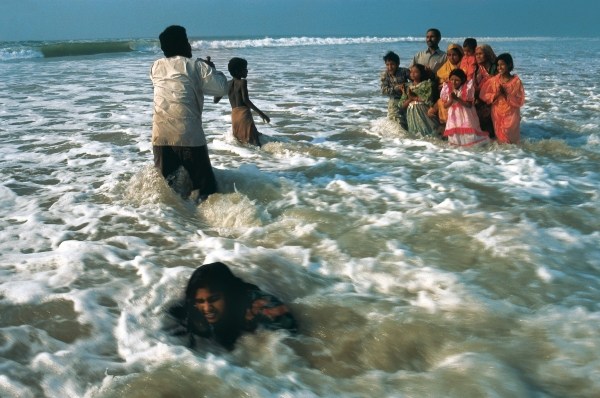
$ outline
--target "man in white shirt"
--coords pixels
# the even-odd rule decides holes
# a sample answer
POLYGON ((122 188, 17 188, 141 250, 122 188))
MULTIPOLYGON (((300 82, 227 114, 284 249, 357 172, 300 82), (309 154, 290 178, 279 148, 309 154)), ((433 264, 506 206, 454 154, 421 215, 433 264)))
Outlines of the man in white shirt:
MULTIPOLYGON (((200 200, 217 191, 217 186, 207 150, 207 143, 202 126, 202 114, 205 94, 217 97, 227 95, 227 79, 222 72, 217 71, 210 60, 192 59, 192 52, 185 28, 174 25, 165 29, 158 37, 165 57, 154 62, 150 75, 154 88, 154 107, 152 133, 152 141, 155 167, 161 170, 163 176, 167 178, 182 167, 187 171, 192 183, 191 191, 197 191, 200 200)), ((183 196, 188 197, 191 192, 184 192, 183 196)))

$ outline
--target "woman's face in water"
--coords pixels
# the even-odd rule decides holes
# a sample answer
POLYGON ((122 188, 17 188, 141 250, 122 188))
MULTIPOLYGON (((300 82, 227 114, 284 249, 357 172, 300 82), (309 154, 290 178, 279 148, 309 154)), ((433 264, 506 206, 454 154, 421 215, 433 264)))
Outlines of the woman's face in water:
POLYGON ((215 292, 205 288, 201 288, 196 291, 195 298, 195 306, 204 316, 210 325, 218 322, 223 318, 226 305, 224 297, 221 292, 215 292))

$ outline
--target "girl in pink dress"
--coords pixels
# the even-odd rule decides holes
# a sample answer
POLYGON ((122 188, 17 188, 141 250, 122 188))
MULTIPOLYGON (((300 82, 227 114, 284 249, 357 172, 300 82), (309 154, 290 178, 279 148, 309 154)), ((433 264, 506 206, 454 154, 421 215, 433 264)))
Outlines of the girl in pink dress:
POLYGON ((448 80, 442 89, 440 97, 443 102, 444 107, 448 109, 448 116, 444 133, 444 137, 448 137, 449 144, 465 147, 478 145, 489 142, 489 137, 487 132, 481 131, 479 120, 474 105, 475 92, 474 85, 472 80, 467 81, 466 73, 460 69, 456 69, 451 72, 448 80))
POLYGON ((517 75, 512 75, 511 72, 514 67, 512 56, 506 52, 498 56, 496 61, 497 65, 498 74, 485 81, 480 90, 480 99, 491 105, 491 114, 497 141, 501 143, 519 143, 520 139, 520 108, 524 105, 525 99, 525 92, 521 81, 517 75))

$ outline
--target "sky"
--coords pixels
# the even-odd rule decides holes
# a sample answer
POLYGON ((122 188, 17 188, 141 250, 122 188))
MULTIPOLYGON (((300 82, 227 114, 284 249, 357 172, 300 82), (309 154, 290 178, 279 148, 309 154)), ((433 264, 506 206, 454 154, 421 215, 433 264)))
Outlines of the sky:
POLYGON ((368 36, 389 37, 423 36, 428 27, 438 27, 445 37, 495 37, 514 36, 535 37, 539 36, 600 37, 600 1, 596 0, 314 0, 163 0, 39 0, 0 0, 0 41, 49 40, 63 40, 155 38, 168 25, 176 24, 186 27, 189 36, 194 38, 229 37, 329 36, 342 37, 368 36))

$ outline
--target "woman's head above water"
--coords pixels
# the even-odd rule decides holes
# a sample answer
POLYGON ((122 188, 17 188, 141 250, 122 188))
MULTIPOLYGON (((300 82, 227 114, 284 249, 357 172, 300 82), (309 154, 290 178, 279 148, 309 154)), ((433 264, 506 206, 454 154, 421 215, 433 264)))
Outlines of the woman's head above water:
POLYGON ((186 287, 184 303, 179 305, 179 310, 174 310, 174 316, 179 318, 189 334, 191 347, 195 345, 194 335, 214 340, 219 344, 228 349, 233 349, 235 342, 243 332, 252 332, 259 327, 271 330, 286 329, 293 333, 297 328, 295 319, 284 304, 276 297, 262 291, 257 286, 245 282, 233 274, 227 265, 219 262, 202 265, 193 272, 186 287))
POLYGON ((232 309, 240 295, 243 294, 243 282, 240 278, 236 277, 226 265, 220 262, 205 264, 195 270, 190 279, 187 286, 185 295, 186 305, 190 310, 194 309, 202 313, 209 324, 215 324, 225 319, 232 309))

